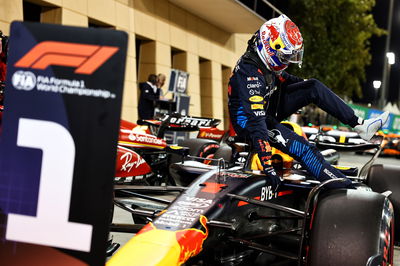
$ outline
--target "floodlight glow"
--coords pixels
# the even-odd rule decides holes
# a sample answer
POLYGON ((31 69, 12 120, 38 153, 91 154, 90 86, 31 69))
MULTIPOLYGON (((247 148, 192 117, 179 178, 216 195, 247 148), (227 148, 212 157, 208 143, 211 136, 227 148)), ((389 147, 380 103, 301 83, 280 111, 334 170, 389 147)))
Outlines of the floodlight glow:
POLYGON ((392 52, 388 52, 386 55, 388 59, 388 63, 391 65, 395 64, 395 54, 392 52))
POLYGON ((374 80, 373 82, 373 86, 375 89, 379 89, 381 86, 381 81, 379 80, 374 80))

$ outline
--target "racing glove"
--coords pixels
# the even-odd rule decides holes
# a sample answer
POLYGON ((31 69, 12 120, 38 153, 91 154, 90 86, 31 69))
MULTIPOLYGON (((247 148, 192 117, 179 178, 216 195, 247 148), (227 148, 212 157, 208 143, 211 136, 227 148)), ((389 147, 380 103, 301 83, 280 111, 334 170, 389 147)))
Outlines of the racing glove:
POLYGON ((280 185, 282 180, 281 179, 279 175, 277 174, 272 166, 273 165, 270 165, 266 167, 265 166, 263 172, 269 179, 271 186, 274 188, 273 191, 277 191, 280 185))
POLYGON ((264 170, 263 171, 264 174, 269 178, 270 182, 276 192, 281 182, 282 181, 280 177, 276 172, 270 162, 272 156, 270 144, 266 141, 261 139, 256 139, 255 143, 255 147, 262 166, 264 170))

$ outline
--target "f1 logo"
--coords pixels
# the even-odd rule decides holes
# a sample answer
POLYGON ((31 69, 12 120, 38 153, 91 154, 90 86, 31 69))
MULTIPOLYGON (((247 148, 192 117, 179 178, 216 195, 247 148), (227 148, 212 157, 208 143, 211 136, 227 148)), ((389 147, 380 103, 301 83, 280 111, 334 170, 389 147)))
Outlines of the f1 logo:
POLYGON ((15 67, 39 69, 46 69, 49 65, 54 65, 72 67, 76 68, 74 72, 78 74, 83 74, 90 75, 95 71, 103 64, 114 54, 120 49, 118 47, 83 44, 62 42, 50 41, 45 41, 38 44, 33 48, 19 60, 15 63, 15 67))

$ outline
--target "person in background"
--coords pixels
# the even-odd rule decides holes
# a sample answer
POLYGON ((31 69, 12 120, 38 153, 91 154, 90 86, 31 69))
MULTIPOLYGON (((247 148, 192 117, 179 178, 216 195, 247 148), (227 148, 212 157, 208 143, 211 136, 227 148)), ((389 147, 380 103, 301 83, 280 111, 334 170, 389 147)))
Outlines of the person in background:
POLYGON ((139 119, 153 119, 154 115, 154 102, 159 99, 160 95, 160 91, 157 88, 157 76, 154 74, 149 74, 147 82, 143 82, 139 84, 140 94, 139 102, 138 107, 138 111, 139 119))
POLYGON ((157 88, 159 91, 160 99, 163 99, 164 97, 164 93, 162 89, 162 88, 164 85, 166 80, 166 76, 163 74, 161 73, 157 75, 157 80, 156 84, 157 88))

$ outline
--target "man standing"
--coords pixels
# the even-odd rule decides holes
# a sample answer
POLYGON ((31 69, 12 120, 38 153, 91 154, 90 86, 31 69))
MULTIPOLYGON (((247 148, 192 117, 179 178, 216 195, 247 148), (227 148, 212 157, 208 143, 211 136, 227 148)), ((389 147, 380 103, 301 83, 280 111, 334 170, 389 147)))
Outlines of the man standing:
POLYGON ((149 74, 147 82, 143 82, 139 84, 140 94, 139 102, 138 107, 138 111, 139 119, 153 119, 154 115, 154 102, 159 99, 160 95, 160 93, 156 85, 157 80, 157 76, 154 74, 149 74))

